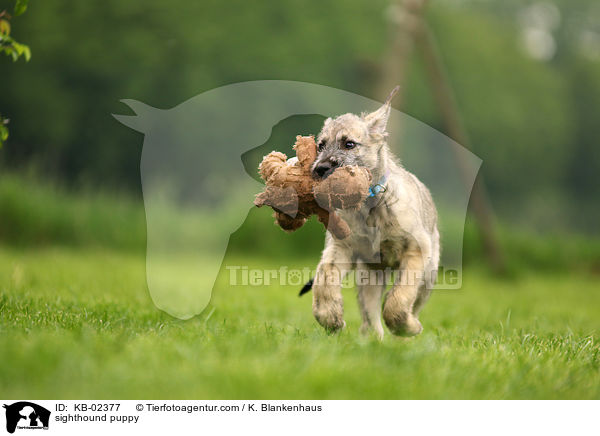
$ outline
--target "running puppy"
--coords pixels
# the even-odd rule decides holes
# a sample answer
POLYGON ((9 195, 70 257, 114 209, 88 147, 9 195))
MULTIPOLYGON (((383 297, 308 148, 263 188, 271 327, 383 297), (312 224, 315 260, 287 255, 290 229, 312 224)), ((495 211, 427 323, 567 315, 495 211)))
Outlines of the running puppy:
MULTIPOLYGON (((398 90, 397 86, 380 109, 360 116, 350 113, 327 119, 317 139, 318 154, 312 168, 314 178, 325 178, 338 167, 348 165, 364 166, 372 173, 374 185, 370 188, 370 197, 358 211, 338 211, 353 231, 347 239, 339 240, 327 233, 323 252, 312 287, 314 291, 313 300, 313 313, 317 321, 328 331, 335 332, 344 327, 341 282, 344 276, 354 268, 357 272, 358 300, 362 317, 361 333, 374 331, 380 339, 384 334, 381 317, 394 335, 411 336, 419 334, 423 328, 417 316, 429 296, 436 279, 439 261, 440 248, 436 209, 429 191, 414 175, 404 169, 388 148, 386 127, 391 108, 391 100, 398 90), (387 283, 393 277, 393 285, 383 298, 387 283)), ((307 292, 310 288, 310 281, 302 291, 307 292)))

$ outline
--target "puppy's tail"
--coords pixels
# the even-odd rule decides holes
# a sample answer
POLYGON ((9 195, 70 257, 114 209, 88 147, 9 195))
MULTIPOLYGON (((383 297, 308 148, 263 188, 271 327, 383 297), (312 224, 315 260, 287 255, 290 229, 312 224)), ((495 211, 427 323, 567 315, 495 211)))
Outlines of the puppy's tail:
POLYGON ((314 278, 311 278, 303 287, 300 291, 298 296, 300 297, 305 294, 309 292, 312 288, 314 282, 314 278))

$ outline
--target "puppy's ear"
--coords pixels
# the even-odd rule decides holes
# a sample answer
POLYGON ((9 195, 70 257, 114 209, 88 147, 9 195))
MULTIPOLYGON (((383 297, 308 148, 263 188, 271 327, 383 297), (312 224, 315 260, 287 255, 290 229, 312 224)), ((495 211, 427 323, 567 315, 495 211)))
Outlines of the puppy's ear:
POLYGON ((389 117, 391 109, 391 102, 393 98, 399 90, 399 86, 396 86, 391 92, 383 105, 379 109, 364 116, 364 118, 367 123, 370 134, 385 135, 386 133, 386 127, 389 117))

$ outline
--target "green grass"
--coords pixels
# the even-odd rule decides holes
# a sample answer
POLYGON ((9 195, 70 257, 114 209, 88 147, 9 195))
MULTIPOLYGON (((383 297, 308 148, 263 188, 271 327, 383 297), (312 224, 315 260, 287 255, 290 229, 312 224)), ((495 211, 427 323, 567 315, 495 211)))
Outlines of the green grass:
MULTIPOLYGON (((492 279, 482 268, 466 269, 462 291, 436 291, 421 316, 425 333, 409 341, 387 336, 383 342, 358 336, 359 318, 353 289, 345 290, 347 329, 335 337, 325 334, 312 318, 310 297, 297 298, 297 286, 227 286, 227 273, 221 275, 210 306, 200 315, 188 321, 176 320, 154 308, 145 285, 144 258, 140 254, 97 249, 47 247, 43 249, 0 248, 0 396, 7 398, 305 398, 321 399, 400 398, 600 398, 600 347, 598 343, 598 316, 600 312, 600 288, 598 278, 592 275, 570 275, 562 272, 524 273, 511 280, 492 279)), ((276 267, 287 262, 253 259, 251 266, 276 267)), ((313 266, 310 261, 290 261, 289 267, 313 266)), ((248 259, 228 257, 228 262, 240 264, 248 259)))

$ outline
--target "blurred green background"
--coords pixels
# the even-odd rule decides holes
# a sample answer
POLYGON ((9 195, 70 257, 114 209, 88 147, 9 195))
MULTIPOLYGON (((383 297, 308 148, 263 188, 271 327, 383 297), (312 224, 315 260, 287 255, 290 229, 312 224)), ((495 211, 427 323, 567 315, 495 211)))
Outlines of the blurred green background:
MULTIPOLYGON (((146 2, 34 2, 26 13, 13 19, 13 35, 30 46, 35 54, 29 63, 0 58, 2 79, 1 112, 10 120, 10 139, 0 154, 1 172, 26 173, 57 182, 68 188, 126 192, 133 198, 140 198, 139 161, 143 137, 112 119, 111 113, 129 113, 119 100, 130 97, 160 108, 170 108, 206 90, 236 82, 265 79, 299 80, 336 87, 381 100, 384 64, 393 30, 388 1, 306 2, 264 2, 259 5, 233 1, 226 9, 220 2, 173 1, 169 6, 151 0, 146 2)), ((583 0, 566 2, 478 1, 432 1, 426 15, 437 37, 475 153, 484 161, 482 170, 498 216, 505 223, 538 232, 574 231, 598 236, 600 182, 596 179, 600 169, 600 125, 596 122, 600 103, 600 36, 597 2, 583 0)), ((444 130, 417 53, 410 64, 402 110, 436 128, 444 130)), ((12 1, 2 0, 0 9, 12 9, 12 1)))
MULTIPOLYGON (((483 160, 483 174, 494 211, 501 245, 509 268, 503 276, 497 276, 485 264, 476 225, 469 220, 465 232, 465 291, 477 288, 477 303, 464 306, 465 295, 431 300, 431 317, 423 316, 426 333, 407 351, 405 342, 382 345, 389 367, 407 362, 409 366, 466 349, 474 352, 455 362, 455 372, 433 369, 437 383, 421 390, 404 378, 397 393, 381 380, 380 388, 334 389, 352 373, 352 364, 328 379, 305 372, 305 388, 283 382, 283 375, 268 389, 258 350, 253 354, 251 342, 264 354, 297 340, 297 345, 265 364, 275 372, 282 362, 305 357, 307 366, 329 352, 323 341, 335 341, 334 355, 349 363, 353 358, 356 369, 387 373, 377 360, 377 342, 367 348, 356 338, 356 328, 337 339, 328 338, 311 319, 308 298, 300 304, 279 294, 294 295, 296 288, 254 289, 252 296, 244 294, 251 316, 240 320, 224 296, 188 326, 155 311, 145 296, 143 262, 146 233, 139 172, 143 136, 119 123, 110 114, 129 113, 118 100, 129 97, 159 108, 170 108, 206 90, 236 82, 263 79, 297 80, 331 86, 381 100, 394 25, 389 0, 251 2, 235 1, 31 1, 27 13, 11 19, 13 37, 31 46, 32 60, 12 62, 9 56, 0 56, 0 113, 10 119, 10 136, 0 151, 0 257, 4 260, 0 278, 3 347, 24 365, 45 342, 60 349, 60 341, 34 339, 52 327, 58 337, 69 336, 69 347, 100 350, 97 359, 88 360, 80 379, 97 374, 105 356, 116 359, 109 370, 125 384, 128 376, 113 340, 130 344, 145 336, 172 334, 171 346, 178 341, 193 350, 197 340, 225 379, 233 380, 219 395, 215 386, 168 385, 145 391, 138 379, 130 392, 107 381, 102 389, 77 384, 77 376, 63 391, 49 381, 73 371, 60 351, 43 354, 48 364, 24 372, 4 367, 0 387, 13 396, 549 397, 553 391, 566 397, 599 397, 597 326, 588 313, 580 319, 577 314, 583 309, 600 314, 600 4, 596 1, 457 0, 431 1, 425 15, 438 41, 474 152, 483 160), (140 273, 124 280, 132 286, 87 290, 85 285, 115 271, 127 276, 123 264, 140 273), (492 348, 492 354, 515 349, 509 375, 482 364, 492 348), (224 369, 217 362, 244 358, 257 367, 224 369), (540 384, 519 391, 519 382, 539 375, 540 384), (537 366, 532 360, 542 346, 549 357, 537 366), (209 342, 217 338, 235 345, 211 349, 209 342), (36 345, 29 351, 19 347, 24 335, 36 345), (109 304, 90 295, 119 295, 109 304), (244 339, 244 322, 252 326, 253 337, 244 339), (66 318, 42 315, 64 309, 66 318), (107 258, 126 259, 121 266, 107 263, 107 258), (489 304, 489 318, 482 318, 481 307, 489 304), (480 379, 463 379, 473 368, 480 379), (482 388, 486 378, 496 383, 482 388), (112 319, 110 329, 101 320, 112 319)), ((323 231, 317 222, 287 236, 274 226, 268 210, 251 210, 246 222, 230 239, 229 256, 274 266, 290 263, 313 266, 322 250, 323 231)), ((431 94, 420 57, 415 52, 409 65, 402 106, 397 108, 443 132, 443 123, 431 94)), ((264 149, 286 148, 300 128, 318 133, 320 117, 292 120, 275 132, 264 149)), ((176 347, 168 363, 155 361, 154 373, 177 358, 203 360, 176 347)), ((153 352, 147 343, 126 353, 138 353, 133 360, 153 352)), ((14 1, 0 0, 0 10, 12 11, 14 1)), ((287 368, 292 376, 302 368, 287 368)))

